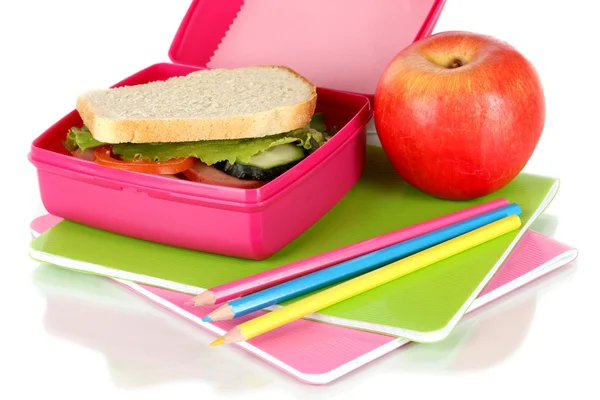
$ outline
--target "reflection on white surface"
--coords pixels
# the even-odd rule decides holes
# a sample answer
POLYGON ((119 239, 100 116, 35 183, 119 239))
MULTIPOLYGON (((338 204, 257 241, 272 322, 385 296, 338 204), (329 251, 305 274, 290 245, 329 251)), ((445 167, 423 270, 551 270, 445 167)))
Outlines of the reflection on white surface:
POLYGON ((43 323, 47 332, 54 336, 102 353, 106 358, 109 371, 114 385, 120 388, 134 388, 160 385, 171 381, 200 380, 208 382, 217 390, 225 393, 248 388, 265 386, 270 378, 270 373, 255 369, 255 361, 245 354, 226 347, 217 350, 208 347, 208 343, 214 338, 204 331, 156 306, 106 278, 83 274, 46 265, 40 265, 33 275, 34 283, 48 301, 43 323))
POLYGON ((488 305, 465 316, 458 327, 443 341, 427 345, 410 345, 406 347, 403 355, 399 357, 398 367, 412 371, 418 370, 430 372, 435 371, 448 373, 481 370, 497 365, 516 353, 526 338, 536 311, 537 297, 541 291, 551 288, 560 283, 573 279, 576 269, 576 261, 511 293, 488 305))

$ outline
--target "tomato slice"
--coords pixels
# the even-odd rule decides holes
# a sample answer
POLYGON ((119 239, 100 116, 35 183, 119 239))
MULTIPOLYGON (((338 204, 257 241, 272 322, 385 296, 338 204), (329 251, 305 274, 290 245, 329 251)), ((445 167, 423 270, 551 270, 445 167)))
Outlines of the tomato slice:
POLYGON ((145 173, 165 175, 171 175, 179 173, 189 169, 194 165, 195 158, 192 157, 186 158, 173 159, 165 162, 155 162, 143 160, 134 160, 130 161, 117 159, 112 156, 111 146, 100 146, 95 148, 94 155, 94 161, 101 165, 113 168, 145 173))
POLYGON ((250 189, 257 188, 264 185, 265 182, 253 180, 243 180, 232 176, 212 166, 210 166, 198 160, 196 160, 192 168, 182 172, 183 175, 190 180, 203 183, 223 186, 250 189))

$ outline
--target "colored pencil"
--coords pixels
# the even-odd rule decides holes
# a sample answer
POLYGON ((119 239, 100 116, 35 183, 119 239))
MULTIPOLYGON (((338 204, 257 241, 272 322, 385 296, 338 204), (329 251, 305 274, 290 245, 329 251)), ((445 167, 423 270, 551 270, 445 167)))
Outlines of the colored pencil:
POLYGON ((445 215, 407 227, 373 238, 368 239, 321 254, 285 265, 254 275, 208 289, 190 300, 196 306, 206 306, 225 302, 278 284, 363 255, 424 234, 489 211, 499 208, 508 204, 507 199, 501 198, 445 215))
POLYGON ((514 214, 470 232, 380 268, 337 285, 278 309, 262 315, 256 318, 238 325, 213 342, 211 346, 248 340, 337 303, 377 287, 479 245, 519 228, 521 224, 520 218, 514 214))
POLYGON ((329 267, 320 270, 243 297, 229 301, 203 318, 203 322, 226 320, 239 317, 281 302, 354 277, 373 270, 471 231, 511 215, 521 215, 521 209, 516 203, 505 206, 416 237, 329 267))

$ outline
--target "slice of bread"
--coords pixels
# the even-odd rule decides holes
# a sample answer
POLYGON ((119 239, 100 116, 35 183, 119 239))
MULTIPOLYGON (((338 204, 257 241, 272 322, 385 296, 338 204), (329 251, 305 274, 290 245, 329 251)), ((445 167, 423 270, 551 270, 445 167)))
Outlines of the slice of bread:
POLYGON ((276 134, 299 128, 307 124, 314 114, 317 98, 316 87, 305 78, 289 68, 280 66, 253 66, 230 69, 197 70, 185 76, 138 85, 102 90, 87 91, 78 97, 76 107, 84 123, 90 130, 95 139, 108 143, 180 142, 206 140, 252 138, 276 134))

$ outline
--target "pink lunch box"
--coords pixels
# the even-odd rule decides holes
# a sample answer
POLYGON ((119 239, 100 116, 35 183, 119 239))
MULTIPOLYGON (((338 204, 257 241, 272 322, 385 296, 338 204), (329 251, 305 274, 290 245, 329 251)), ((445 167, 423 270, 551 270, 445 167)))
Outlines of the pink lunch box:
POLYGON ((443 1, 380 0, 375 7, 364 1, 348 3, 344 0, 285 2, 277 0, 193 0, 168 52, 173 63, 158 63, 136 73, 113 86, 139 84, 185 74, 198 69, 263 64, 288 65, 318 85, 317 112, 323 112, 328 127, 336 126, 340 130, 326 144, 281 176, 257 189, 231 188, 113 169, 72 157, 60 144, 70 127, 82 124, 76 110, 65 116, 34 140, 29 156, 37 171, 42 202, 49 213, 73 221, 136 238, 207 252, 260 260, 271 256, 297 237, 328 212, 352 187, 360 177, 365 160, 366 126, 372 115, 371 99, 379 74, 395 54, 412 41, 430 33, 443 6, 443 1))

